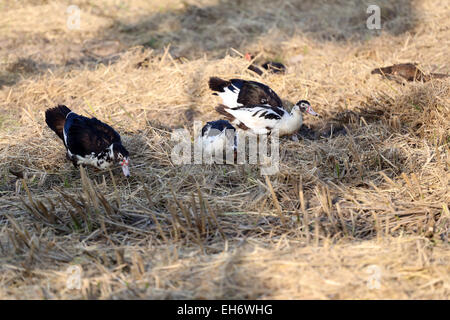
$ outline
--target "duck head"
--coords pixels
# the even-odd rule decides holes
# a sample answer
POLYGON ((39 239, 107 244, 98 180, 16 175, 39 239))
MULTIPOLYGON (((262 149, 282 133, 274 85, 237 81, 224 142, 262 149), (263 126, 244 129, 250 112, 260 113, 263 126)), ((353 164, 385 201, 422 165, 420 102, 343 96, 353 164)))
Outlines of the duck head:
POLYGON ((129 165, 129 155, 128 151, 124 148, 122 144, 118 143, 114 143, 113 146, 114 161, 118 161, 122 168, 123 173, 126 177, 130 176, 129 165))
POLYGON ((297 111, 298 110, 303 113, 307 113, 315 116, 319 116, 319 114, 314 111, 311 106, 309 102, 305 100, 301 100, 296 103, 292 110, 295 111, 293 110, 297 111))

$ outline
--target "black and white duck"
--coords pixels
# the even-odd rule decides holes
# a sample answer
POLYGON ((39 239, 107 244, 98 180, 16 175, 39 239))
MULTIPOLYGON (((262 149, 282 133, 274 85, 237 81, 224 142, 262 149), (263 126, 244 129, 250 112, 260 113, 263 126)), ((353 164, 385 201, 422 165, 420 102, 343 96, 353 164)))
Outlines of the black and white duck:
POLYGON ((225 150, 226 152, 232 150, 235 155, 237 148, 237 138, 236 129, 226 120, 217 120, 215 121, 207 122, 205 126, 202 128, 200 136, 198 138, 197 142, 201 147, 203 154, 209 155, 221 153, 225 150))
POLYGON ((111 127, 95 118, 89 118, 76 114, 63 104, 56 107, 47 109, 45 113, 45 120, 47 124, 63 141, 67 151, 67 158, 72 161, 74 167, 83 164, 90 165, 102 170, 108 168, 115 162, 119 163, 125 176, 129 177, 129 153, 122 144, 120 135, 111 127))
POLYGON ((216 111, 224 116, 235 125, 244 130, 250 130, 257 134, 268 134, 274 130, 278 130, 280 136, 294 134, 301 127, 303 119, 302 113, 308 113, 318 117, 318 115, 312 108, 309 102, 305 100, 298 101, 289 113, 283 108, 281 99, 278 96, 270 87, 258 82, 239 79, 224 80, 216 77, 211 77, 209 81, 209 88, 216 92, 212 93, 219 96, 223 99, 223 104, 216 107, 216 111))

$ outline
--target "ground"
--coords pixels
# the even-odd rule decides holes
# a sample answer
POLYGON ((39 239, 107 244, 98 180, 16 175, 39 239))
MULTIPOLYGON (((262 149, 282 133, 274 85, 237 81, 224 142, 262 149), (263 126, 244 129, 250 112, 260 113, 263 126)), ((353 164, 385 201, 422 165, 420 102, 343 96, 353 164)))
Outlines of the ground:
POLYGON ((449 193, 450 92, 448 78, 425 82, 396 83, 371 74, 372 68, 413 61, 425 72, 449 73, 450 3, 444 0, 402 1, 375 1, 381 9, 381 30, 369 30, 366 25, 368 1, 187 0, 155 1, 11 1, 0 2, 0 258, 0 299, 448 299, 450 294, 449 193), (280 145, 280 172, 263 177, 257 165, 175 165, 170 155, 176 142, 170 138, 174 129, 186 128, 194 136, 193 124, 221 118, 213 109, 219 102, 207 85, 210 76, 243 78, 267 83, 279 94, 288 110, 300 99, 307 99, 322 118, 305 117, 297 141, 282 137, 280 145), (63 144, 44 122, 44 111, 58 104, 65 104, 78 113, 97 117, 118 129, 131 155, 131 177, 126 179, 119 168, 104 172, 91 168, 75 169, 65 157, 63 144), (271 59, 287 65, 287 74, 253 74, 243 56, 247 52, 254 54, 257 65, 271 59))

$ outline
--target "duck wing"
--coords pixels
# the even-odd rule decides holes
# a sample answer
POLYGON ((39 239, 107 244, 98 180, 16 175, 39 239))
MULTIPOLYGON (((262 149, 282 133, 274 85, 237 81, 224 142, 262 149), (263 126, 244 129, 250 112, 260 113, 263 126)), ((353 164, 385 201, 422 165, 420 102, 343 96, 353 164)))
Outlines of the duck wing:
POLYGON ((66 139, 66 145, 72 154, 83 156, 93 153, 97 154, 103 151, 115 142, 120 142, 120 135, 112 128, 108 125, 94 118, 89 119, 89 118, 78 116, 73 119, 67 129, 65 127, 66 139))
POLYGON ((238 96, 237 102, 243 106, 254 105, 263 105, 267 104, 273 107, 282 107, 282 102, 278 95, 269 87, 261 83, 254 81, 243 81, 238 79, 234 79, 230 81, 234 84, 240 81, 242 82, 238 96))
POLYGON ((278 95, 269 87, 261 83, 254 81, 248 81, 240 79, 232 79, 228 81, 217 77, 211 77, 209 81, 209 86, 211 90, 215 91, 215 94, 221 97, 223 101, 223 104, 230 108, 233 108, 241 106, 256 105, 262 105, 267 104, 273 107, 282 107, 282 102, 278 95))
POLYGON ((273 107, 270 105, 266 104, 264 105, 251 105, 234 108, 228 108, 226 111, 236 119, 242 123, 247 127, 253 130, 256 134, 265 133, 271 131, 287 112, 283 109, 277 107, 273 107))

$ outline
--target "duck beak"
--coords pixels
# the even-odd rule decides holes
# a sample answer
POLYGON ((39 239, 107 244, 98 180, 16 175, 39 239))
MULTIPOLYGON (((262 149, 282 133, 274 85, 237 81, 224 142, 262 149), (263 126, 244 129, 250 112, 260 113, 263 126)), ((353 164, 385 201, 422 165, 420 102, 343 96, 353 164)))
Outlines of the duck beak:
POLYGON ((122 170, 125 176, 128 177, 130 176, 129 166, 129 162, 128 158, 125 158, 121 163, 122 170))
POLYGON ((319 116, 319 114, 314 111, 311 106, 308 106, 307 110, 306 108, 306 113, 308 113, 314 116, 319 116))

